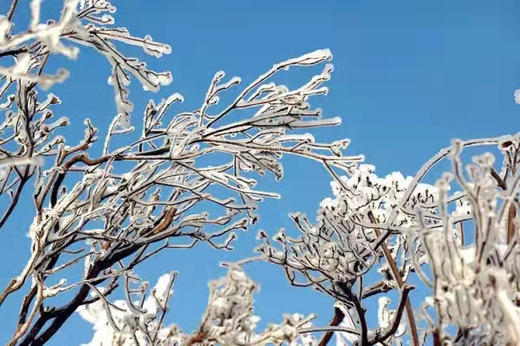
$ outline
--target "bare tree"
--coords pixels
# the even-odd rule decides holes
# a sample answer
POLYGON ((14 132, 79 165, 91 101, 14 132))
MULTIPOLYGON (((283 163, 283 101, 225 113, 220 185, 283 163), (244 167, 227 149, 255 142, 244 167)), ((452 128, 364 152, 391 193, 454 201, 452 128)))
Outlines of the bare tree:
POLYGON ((339 124, 339 118, 323 119, 320 110, 309 107, 309 98, 327 92, 323 84, 330 78, 332 54, 327 50, 319 50, 276 64, 242 89, 238 76, 225 81, 223 72, 216 73, 199 108, 176 113, 172 110, 184 99, 177 93, 157 103, 149 101, 141 121, 136 122, 128 87, 133 76, 147 90, 155 91, 171 82, 171 73, 153 71, 137 58, 127 57, 118 48, 119 44, 132 45, 157 58, 172 51, 168 45, 132 36, 126 28, 114 27, 114 6, 106 0, 64 0, 60 18, 40 23, 41 0, 30 1, 31 19, 27 29, 13 34, 13 14, 22 5, 13 0, 6 16, 0 17, 1 109, 6 119, 0 126, 0 229, 22 202, 22 190, 32 189, 33 219, 29 232, 32 253, 23 270, 0 291, 0 306, 16 292, 23 293, 17 325, 8 345, 44 345, 76 311, 94 326, 93 346, 106 341, 120 345, 251 345, 280 344, 327 345, 335 332, 339 343, 361 345, 420 344, 461 344, 514 345, 520 343, 519 233, 520 135, 457 141, 428 160, 415 176, 406 178, 399 172, 378 178, 373 165, 358 165, 363 156, 344 156, 349 140, 318 144, 304 129, 339 124), (230 265, 225 278, 211 282, 208 304, 197 331, 191 334, 164 323, 176 273, 162 275, 153 289, 133 272, 136 266, 165 249, 190 248, 202 242, 217 249, 230 250, 237 233, 256 221, 255 208, 265 198, 277 198, 277 194, 256 189, 257 177, 271 172, 278 180, 283 177, 282 156, 288 154, 308 158, 324 166, 332 178, 333 197, 321 202, 315 223, 299 212, 292 215, 298 234, 282 230, 272 237, 261 230, 258 255, 230 265), (85 137, 77 143, 56 134, 58 128, 69 126, 68 118, 54 119, 55 106, 61 102, 57 95, 45 93, 55 83, 65 83, 68 73, 64 68, 51 75, 44 70, 48 60, 57 54, 76 59, 81 46, 91 47, 106 57, 113 70, 108 82, 113 86, 117 111, 105 136, 101 136, 91 120, 85 119, 85 137), (285 315, 281 323, 256 332, 253 295, 259 287, 244 274, 240 265, 260 259, 282 267, 293 287, 311 287, 335 299, 334 316, 329 326, 311 326, 313 316, 285 315), (280 70, 324 64, 324 69, 293 90, 274 81, 280 70), (491 153, 480 154, 465 166, 461 152, 486 147, 502 157, 498 164, 491 153), (450 160, 453 168, 431 184, 436 165, 443 160, 450 160), (427 296, 411 299, 412 290, 420 285, 427 296), (230 102, 220 102, 220 95, 237 90, 230 102), (125 300, 111 300, 117 290, 122 290, 125 300), (378 311, 369 310, 378 297, 378 311))
POLYGON ((141 295, 136 306, 129 305, 129 301, 120 300, 113 303, 106 301, 98 301, 80 308, 79 312, 82 317, 94 325, 95 334, 89 345, 99 345, 105 342, 123 345, 193 345, 197 344, 210 345, 218 344, 227 345, 259 345, 283 343, 313 345, 316 341, 311 334, 307 332, 312 315, 305 318, 300 314, 286 315, 279 325, 271 324, 264 330, 257 333, 256 326, 260 318, 254 315, 254 304, 253 295, 258 289, 258 285, 249 279, 240 267, 232 265, 224 278, 210 282, 210 293, 207 307, 197 331, 191 335, 185 334, 175 324, 167 327, 161 325, 167 309, 166 304, 172 293, 172 285, 176 273, 163 275, 152 290, 150 296, 145 296, 146 289, 142 287, 138 291, 141 295))
MULTIPOLYGON (((0 69, 4 82, 0 95, 7 100, 1 106, 6 118, 2 126, 1 172, 1 197, 9 200, 0 224, 5 224, 20 201, 21 191, 33 180, 34 219, 28 233, 31 240, 31 255, 25 267, 0 293, 0 305, 14 292, 22 290, 27 282, 32 282, 21 303, 18 324, 8 345, 38 345, 47 342, 80 307, 103 302, 109 316, 117 307, 106 298, 119 287, 125 292, 127 307, 136 317, 146 313, 142 306, 134 304, 134 295, 143 293, 132 288, 138 279, 132 271, 136 266, 164 249, 189 248, 203 242, 217 249, 229 249, 237 231, 246 229, 257 218, 254 212, 258 203, 265 197, 279 197, 274 193, 257 190, 253 173, 264 174, 270 171, 278 180, 284 175, 280 160, 285 153, 315 160, 331 169, 350 170, 362 156, 344 157, 339 150, 346 142, 328 144, 316 143, 311 135, 292 131, 339 124, 339 119, 322 119, 320 109, 311 109, 307 101, 311 97, 328 91, 321 85, 330 78, 331 66, 327 64, 322 71, 297 88, 292 90, 271 81, 274 75, 291 67, 316 65, 331 59, 329 50, 320 50, 277 64, 239 91, 230 103, 220 105, 219 96, 241 84, 238 76, 225 81, 223 72, 215 73, 200 108, 171 115, 170 108, 182 100, 181 94, 174 94, 157 104, 150 100, 138 127, 131 121, 132 104, 128 97, 128 86, 132 75, 149 91, 171 82, 170 72, 154 72, 137 59, 124 56, 117 48, 116 42, 139 46, 148 54, 157 57, 170 52, 170 46, 152 41, 150 36, 135 38, 124 28, 113 28, 115 7, 105 0, 79 1, 65 0, 60 19, 43 24, 39 22, 41 1, 33 0, 30 5, 32 19, 27 31, 11 34, 13 12, 21 5, 14 0, 7 16, 1 18, 0 52, 3 58, 14 57, 13 65, 0 69), (61 101, 51 93, 41 102, 39 94, 54 83, 65 82, 67 72, 61 69, 55 76, 44 73, 45 63, 56 53, 75 59, 79 46, 92 47, 105 56, 113 69, 108 82, 114 87, 117 111, 106 136, 100 140, 97 129, 89 119, 85 119, 85 136, 77 145, 53 133, 70 122, 64 118, 53 120, 53 107, 61 101), (113 137, 126 134, 117 141, 126 143, 115 147, 111 144, 113 137), (57 296, 65 303, 53 307, 52 298, 57 296), (204 210, 210 205, 217 211, 211 215, 204 210)), ((159 317, 155 333, 147 331, 136 339, 145 338, 147 343, 155 343, 163 318, 159 317)), ((166 311, 165 302, 157 299, 161 311, 166 311)), ((120 330, 114 318, 110 317, 114 330, 120 330)), ((203 324, 201 333, 211 334, 203 324)))
MULTIPOLYGON (((374 166, 361 165, 348 177, 339 177, 332 182, 334 197, 325 199, 320 206, 316 224, 311 223, 305 215, 295 213, 292 217, 301 235, 292 238, 283 229, 271 240, 265 231, 258 234, 263 243, 258 249, 263 259, 283 267, 291 284, 298 287, 312 287, 336 299, 335 317, 331 323, 331 330, 342 331, 337 325, 351 327, 353 331, 339 333, 344 342, 363 345, 386 344, 458 344, 515 345, 520 342, 518 264, 519 190, 520 134, 463 141, 457 140, 427 161, 415 177, 404 178, 399 172, 382 178, 375 175, 374 166), (501 165, 497 168, 493 154, 486 153, 475 156, 464 172, 461 151, 489 147, 502 155, 501 165), (452 171, 442 175, 435 185, 421 183, 432 169, 443 160, 451 160, 452 171), (380 295, 377 327, 370 327, 369 317, 377 314, 366 310, 371 298, 380 295), (408 294, 414 287, 410 281, 432 295, 410 301, 408 294), (393 295, 395 307, 393 311, 387 308, 393 295), (458 191, 449 194, 451 187, 458 191)), ((320 345, 327 344, 332 335, 330 331, 322 337, 320 345)))

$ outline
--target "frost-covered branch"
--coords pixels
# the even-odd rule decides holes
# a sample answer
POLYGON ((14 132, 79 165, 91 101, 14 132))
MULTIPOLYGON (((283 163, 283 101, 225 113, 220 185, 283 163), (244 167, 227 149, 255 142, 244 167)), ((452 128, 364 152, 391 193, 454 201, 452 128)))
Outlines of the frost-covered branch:
POLYGON ((169 72, 161 73, 148 69, 145 63, 133 58, 125 57, 116 47, 117 42, 138 46, 147 54, 157 57, 170 52, 171 48, 167 45, 155 42, 149 36, 138 38, 131 36, 126 28, 113 28, 114 18, 110 15, 117 10, 108 0, 65 0, 59 17, 42 24, 40 16, 42 0, 32 0, 30 4, 13 1, 6 16, 0 16, 0 60, 2 58, 0 96, 0 111, 6 116, 0 126, 0 197, 2 204, 0 227, 8 220, 18 202, 25 185, 33 177, 39 179, 42 171, 40 167, 47 157, 54 156, 58 151, 58 146, 64 142, 64 138, 55 134, 58 129, 68 124, 68 120, 65 116, 54 120, 54 105, 61 103, 59 98, 51 92, 42 98, 38 94, 50 88, 55 83, 63 83, 68 75, 68 71, 60 68, 54 75, 43 72, 47 62, 53 55, 60 54, 72 59, 77 58, 79 50, 77 46, 92 46, 102 53, 113 66, 113 74, 110 80, 115 88, 119 123, 126 124, 130 121, 131 105, 127 98, 128 94, 129 74, 134 75, 148 90, 156 90, 161 85, 168 84, 171 80, 169 72), (15 11, 30 10, 31 18, 25 29, 14 33, 13 15, 15 11), (66 41, 74 42, 70 46, 66 41))
MULTIPOLYGON (((84 140, 73 147, 61 143, 49 152, 56 160, 51 168, 41 170, 34 196, 36 212, 29 234, 33 244, 31 258, 21 273, 10 282, 0 295, 0 304, 12 293, 20 289, 29 278, 46 281, 80 267, 83 275, 52 289, 56 294, 71 296, 68 304, 35 314, 35 319, 22 344, 47 341, 88 297, 88 293, 107 280, 114 280, 163 249, 192 246, 202 241, 218 249, 229 249, 237 231, 243 230, 257 219, 254 211, 263 198, 279 195, 255 189, 256 182, 250 172, 261 174, 271 172, 278 180, 284 175, 280 160, 285 153, 311 159, 343 171, 350 171, 362 157, 342 155, 340 149, 346 147, 346 141, 329 144, 316 143, 310 134, 290 133, 294 129, 331 125, 338 122, 321 118, 320 111, 311 109, 307 101, 309 97, 326 91, 321 84, 330 78, 331 67, 327 64, 323 71, 295 90, 266 80, 272 73, 247 86, 231 104, 224 107, 225 113, 210 113, 212 109, 218 109, 218 95, 239 84, 237 77, 222 83, 223 73, 217 73, 200 109, 168 116, 166 111, 183 98, 177 93, 157 104, 151 101, 146 108, 140 136, 132 136, 136 131, 131 127, 121 127, 120 116, 116 117, 105 139, 102 155, 92 157, 89 148, 96 144, 98 131, 87 119, 84 140), (123 132, 129 143, 114 149, 110 140, 123 132), (215 217, 204 211, 209 206, 215 210, 215 217), (222 124, 218 127, 214 121, 218 116, 222 124)), ((320 64, 332 57, 326 49, 283 62, 284 67, 320 64)), ((34 303, 34 285, 26 297, 27 307, 34 303)), ((19 320, 24 324, 25 310, 19 320)))
MULTIPOLYGON (((375 175, 373 165, 359 165, 350 176, 338 177, 331 183, 334 197, 325 199, 318 210, 316 224, 311 223, 305 215, 296 213, 291 216, 301 235, 295 237, 283 229, 271 238, 264 230, 258 234, 263 243, 258 249, 263 259, 283 267, 290 284, 299 287, 311 287, 333 298, 345 308, 339 319, 344 321, 348 316, 358 334, 348 334, 349 342, 364 344, 397 342, 419 344, 418 325, 424 324, 422 342, 429 336, 437 340, 461 344, 514 344, 518 342, 519 296, 517 278, 519 185, 520 139, 518 135, 455 142, 431 158, 414 177, 405 178, 399 173, 393 173, 382 178, 375 175), (399 321, 390 322, 379 319, 379 326, 372 328, 365 314, 365 307, 373 296, 384 294, 385 306, 391 302, 386 296, 393 290, 405 298, 404 289, 411 277, 422 280, 426 290, 431 290, 432 295, 422 307, 416 302, 401 300, 396 311, 399 321), (496 167, 493 155, 488 153, 475 156, 464 172, 461 154, 463 149, 494 146, 503 156, 501 166, 496 167), (435 185, 423 183, 436 165, 443 160, 452 160, 452 173, 446 173, 435 185), (382 332, 390 325, 402 328, 401 320, 403 308, 407 311, 408 327, 406 332, 382 332), (459 330, 455 336, 450 333, 450 326, 459 330), (452 185, 456 192, 449 194, 452 185)), ((346 327, 334 319, 330 326, 346 327)), ((322 344, 326 344, 331 337, 326 335, 322 344)))
POLYGON ((258 286, 238 266, 231 266, 226 276, 211 282, 208 303, 197 330, 192 335, 184 333, 177 325, 163 326, 163 315, 167 308, 167 298, 172 292, 173 276, 167 274, 161 277, 148 296, 146 294, 146 283, 136 290, 128 293, 127 297, 134 296, 125 301, 119 300, 112 303, 100 300, 79 309, 80 315, 94 326, 94 336, 88 345, 96 346, 106 342, 121 345, 231 345, 256 346, 272 344, 279 345, 283 343, 294 345, 314 345, 315 341, 310 333, 312 329, 309 322, 314 316, 304 318, 301 314, 285 315, 281 324, 270 324, 264 331, 256 331, 260 318, 254 314, 254 303, 253 294, 257 292, 258 286))
MULTIPOLYGON (((121 44, 136 46, 155 58, 170 53, 170 46, 152 41, 150 36, 139 38, 131 35, 127 29, 114 26, 115 7, 107 0, 64 0, 60 16, 45 23, 40 20, 42 0, 32 0, 29 5, 30 21, 25 29, 14 33, 13 12, 23 7, 15 1, 8 15, 0 18, 0 59, 6 59, 0 70, 4 84, 0 90, 5 121, 0 126, 0 198, 7 199, 0 227, 8 221, 29 180, 33 185, 34 216, 28 233, 31 243, 30 258, 18 275, 11 279, 0 293, 0 307, 15 292, 25 289, 17 325, 9 344, 28 345, 46 343, 79 307, 94 304, 103 304, 109 321, 117 331, 116 307, 108 297, 118 289, 129 290, 135 267, 164 249, 188 248, 203 242, 217 249, 230 250, 237 233, 257 221, 256 206, 265 198, 279 197, 275 192, 257 190, 256 176, 272 173, 277 180, 283 177, 282 156, 293 155, 313 160, 331 170, 349 173, 363 156, 342 156, 348 142, 317 143, 312 135, 302 130, 339 124, 339 118, 323 118, 320 110, 311 108, 309 98, 328 92, 324 84, 330 78, 332 54, 327 50, 319 50, 279 63, 239 90, 241 80, 237 77, 224 81, 224 72, 217 72, 199 109, 175 113, 173 109, 184 99, 176 93, 158 103, 148 102, 140 126, 130 117, 133 107, 127 88, 133 75, 147 90, 155 91, 172 80, 169 72, 154 72, 138 59, 124 55, 117 47, 121 44), (58 129, 69 125, 68 118, 53 119, 53 113, 61 100, 52 93, 42 100, 39 95, 55 83, 66 81, 67 73, 63 68, 53 75, 45 72, 45 65, 56 53, 74 59, 82 46, 92 47, 106 58, 113 70, 108 82, 114 87, 117 112, 104 138, 99 138, 99 131, 89 119, 84 119, 85 133, 79 144, 56 134, 58 129), (322 64, 324 68, 293 89, 276 83, 276 75, 293 67, 310 67, 322 64), (220 102, 220 97, 237 89, 231 102, 220 102)), ((136 312, 142 309, 127 298, 128 308, 136 312)), ((157 332, 144 337, 147 343, 154 342, 157 332)))

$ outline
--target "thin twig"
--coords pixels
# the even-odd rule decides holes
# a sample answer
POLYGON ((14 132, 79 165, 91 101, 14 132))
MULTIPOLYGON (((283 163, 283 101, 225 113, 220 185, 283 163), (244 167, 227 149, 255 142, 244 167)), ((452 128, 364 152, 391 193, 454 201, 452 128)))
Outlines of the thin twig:
MULTIPOLYGON (((396 264, 388 247, 384 241, 381 245, 384 255, 389 265, 392 272, 394 279, 401 291, 405 288, 405 283, 402 278, 399 270, 396 264)), ((410 332, 412 337, 412 341, 414 346, 419 346, 419 338, 418 334, 414 315, 412 307, 406 293, 405 304, 407 316, 410 328, 410 332)), ((374 216, 370 210, 368 216, 371 222, 375 224, 376 220, 374 216)), ((379 238, 381 232, 377 229, 375 229, 376 234, 379 238)))

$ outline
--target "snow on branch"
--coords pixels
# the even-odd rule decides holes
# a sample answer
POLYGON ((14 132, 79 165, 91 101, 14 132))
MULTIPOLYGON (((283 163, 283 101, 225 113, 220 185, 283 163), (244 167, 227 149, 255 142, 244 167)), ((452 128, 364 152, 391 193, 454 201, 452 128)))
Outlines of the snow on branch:
MULTIPOLYGON (((131 75, 135 76, 148 90, 157 90, 159 86, 169 84, 171 80, 170 72, 156 72, 147 68, 145 63, 135 58, 125 56, 118 49, 115 43, 123 43, 139 47, 146 53, 157 58, 172 51, 169 45, 156 42, 148 35, 143 38, 134 37, 124 28, 112 27, 115 22, 112 15, 117 10, 109 1, 101 0, 78 1, 74 0, 64 0, 59 17, 42 23, 40 14, 44 3, 40 0, 33 0, 26 4, 14 0, 6 16, 0 16, 0 58, 2 62, 0 73, 3 83, 0 87, 0 99, 5 100, 0 105, 0 111, 6 116, 0 125, 0 161, 21 163, 14 165, 4 165, 0 170, 0 198, 2 206, 0 221, 0 227, 5 223, 12 213, 26 184, 31 178, 40 179, 43 171, 39 168, 47 157, 52 157, 59 151, 58 147, 63 144, 65 139, 54 133, 61 127, 68 125, 67 117, 54 119, 53 106, 62 102, 59 98, 51 93, 41 99, 39 93, 49 89, 55 83, 63 83, 67 79, 68 71, 60 67, 53 75, 45 72, 46 63, 56 54, 61 54, 73 59, 77 57, 79 52, 78 45, 94 47, 103 54, 112 65, 113 73, 109 82, 114 85, 119 124, 124 127, 129 125, 133 105, 128 98, 128 87, 131 75), (22 11, 24 5, 30 13, 30 20, 21 31, 15 32, 13 17, 16 10, 22 11), (20 162, 40 162, 37 166, 20 162)), ((89 132, 82 146, 72 149, 78 151, 88 148, 96 139, 96 131, 88 122, 87 127, 89 132)))
POLYGON ((519 321, 518 242, 520 174, 520 135, 462 141, 458 140, 428 160, 415 177, 404 178, 398 171, 381 178, 374 174, 374 165, 360 165, 347 177, 336 177, 331 184, 334 197, 323 200, 318 210, 316 225, 300 212, 291 215, 300 234, 295 237, 283 229, 271 238, 264 230, 258 234, 262 243, 257 249, 262 259, 283 267, 290 283, 297 287, 311 287, 334 298, 341 310, 337 310, 328 331, 321 340, 321 345, 326 344, 335 330, 346 344, 408 343, 416 345, 423 344, 517 344, 520 339, 519 321), (493 155, 489 153, 477 155, 465 168, 460 155, 464 149, 488 146, 498 148, 503 158, 498 169, 493 155), (422 183, 429 172, 442 160, 451 160, 452 171, 444 174, 435 185, 422 183), (422 305, 408 299, 409 281, 422 283, 431 294, 422 305), (371 298, 380 295, 379 326, 370 327, 370 313, 366 307, 371 298), (385 312, 391 301, 389 295, 392 290, 399 294, 394 312, 385 312), (354 329, 355 333, 342 331, 346 328, 354 329))
POLYGON ((520 343, 519 239, 520 135, 457 141, 430 158, 412 178, 396 172, 383 177, 377 176, 373 165, 358 165, 364 156, 344 156, 349 139, 320 144, 309 131, 317 127, 340 125, 340 118, 323 118, 321 109, 310 106, 310 98, 325 94, 332 71, 330 50, 321 49, 276 64, 244 86, 240 77, 227 78, 221 70, 214 75, 199 108, 177 112, 184 97, 177 92, 159 102, 148 101, 139 127, 131 117, 134 107, 128 91, 133 77, 147 90, 154 91, 171 82, 171 73, 151 70, 142 60, 122 54, 119 45, 135 46, 156 59, 171 52, 170 46, 154 41, 151 36, 135 37, 125 28, 115 26, 115 8, 108 0, 64 0, 60 16, 43 23, 40 19, 42 0, 32 0, 28 6, 30 21, 20 32, 14 32, 13 14, 23 3, 14 0, 6 15, 0 17, 0 111, 5 117, 0 123, 0 230, 24 197, 23 191, 31 184, 34 209, 28 234, 31 254, 24 268, 0 292, 0 308, 6 300, 21 297, 18 320, 8 345, 40 345, 52 338, 76 311, 95 326, 92 345, 106 339, 118 344, 232 344, 241 345, 288 344, 327 345, 335 331, 340 342, 356 345, 420 344, 497 344, 512 345, 520 343), (267 175, 282 180, 284 155, 294 155, 319 163, 331 174, 333 196, 321 202, 315 223, 302 213, 291 214, 297 232, 282 230, 273 236, 260 232, 259 258, 282 267, 293 287, 312 287, 336 301, 330 326, 316 327, 300 315, 286 315, 281 323, 256 332, 258 317, 253 314, 253 295, 258 288, 237 265, 230 266, 227 276, 211 283, 208 305, 197 331, 186 335, 176 326, 165 326, 164 319, 176 274, 163 275, 152 290, 133 271, 139 264, 166 249, 190 248, 202 244, 221 250, 232 250, 237 234, 259 220, 255 210, 264 199, 281 197, 276 192, 257 189, 258 179, 267 175), (41 95, 55 83, 67 82, 68 71, 45 72, 45 65, 57 53, 74 60, 81 47, 91 47, 106 58, 112 70, 108 83, 114 87, 116 113, 103 139, 91 119, 84 119, 84 137, 78 141, 58 135, 58 130, 70 125, 66 117, 54 117, 61 98, 51 93, 41 95), (302 66, 310 74, 302 84, 291 88, 276 82, 279 72, 302 66), (463 162, 463 151, 490 147, 502 156, 499 163, 491 153, 479 153, 471 163, 463 162), (438 163, 449 159, 453 168, 432 184, 428 183, 438 163), (409 298, 418 285, 431 293, 421 305, 409 298), (378 298, 378 312, 367 310, 374 298, 378 298), (116 292, 122 292, 126 299, 111 301, 116 292), (314 339, 317 332, 324 332, 320 341, 314 339))
MULTIPOLYGON (((226 276, 209 283, 210 292, 207 306, 197 330, 192 335, 184 333, 177 325, 163 326, 164 316, 168 309, 167 302, 172 295, 172 286, 175 274, 164 274, 148 295, 146 288, 148 282, 144 282, 136 289, 127 289, 127 297, 134 296, 133 300, 117 300, 110 303, 100 291, 93 292, 93 297, 102 297, 95 302, 79 309, 80 316, 93 325, 94 336, 88 344, 93 346, 108 342, 123 346, 152 344, 157 345, 261 345, 289 343, 293 345, 310 345, 316 343, 310 334, 301 332, 310 326, 309 322, 314 316, 304 318, 301 314, 285 315, 281 324, 270 324, 264 331, 257 331, 257 324, 260 318, 254 314, 254 303, 253 294, 258 291, 258 285, 251 280, 240 267, 234 265, 229 268, 226 276)), ((136 281, 135 276, 128 276, 136 281)))
MULTIPOLYGON (((321 111, 310 107, 309 98, 324 93, 323 83, 330 78, 331 67, 327 63, 323 70, 295 89, 273 83, 271 77, 283 68, 321 64, 331 58, 329 51, 321 50, 278 64, 241 90, 229 104, 220 105, 219 96, 236 88, 241 80, 235 77, 225 83, 223 72, 216 73, 199 110, 170 114, 184 98, 176 93, 157 104, 150 100, 145 110, 142 129, 139 135, 132 126, 121 126, 127 119, 123 114, 115 118, 103 142, 102 155, 93 155, 90 149, 98 140, 98 130, 86 119, 84 140, 75 145, 66 144, 62 138, 40 148, 31 142, 33 155, 43 155, 54 158, 53 166, 39 168, 34 196, 35 215, 28 234, 32 243, 31 257, 19 275, 13 278, 0 294, 0 303, 31 279, 33 284, 26 296, 19 322, 20 327, 13 339, 26 343, 37 335, 37 342, 48 340, 74 311, 86 301, 90 292, 101 292, 97 286, 103 284, 108 295, 117 288, 119 280, 140 263, 164 249, 189 248, 199 243, 205 243, 217 249, 231 250, 233 240, 258 218, 255 211, 259 202, 266 198, 278 198, 278 193, 256 189, 256 176, 271 173, 277 180, 283 177, 282 156, 294 155, 316 161, 329 169, 347 173, 354 169, 363 156, 344 156, 342 152, 350 142, 317 143, 311 134, 293 130, 333 125, 339 121, 322 118, 321 111), (38 309, 49 296, 71 297, 69 304, 54 307, 53 313, 40 313, 38 309), (111 140, 123 132, 126 143, 114 148, 111 140), (70 272, 82 274, 66 281, 58 281, 70 272), (52 286, 45 282, 61 282, 52 286)), ((54 96, 42 106, 35 104, 33 112, 41 111, 57 101, 54 96)))
POLYGON ((40 14, 41 0, 30 1, 31 21, 26 31, 12 34, 13 24, 10 17, 0 16, 0 57, 14 56, 15 62, 12 66, 0 68, 0 75, 5 76, 7 84, 16 81, 37 84, 40 88, 48 89, 55 83, 63 83, 69 74, 65 69, 61 69, 54 75, 45 75, 42 71, 50 55, 61 54, 71 59, 77 58, 79 51, 77 45, 90 46, 106 57, 113 69, 108 83, 114 87, 116 105, 119 116, 125 119, 124 125, 128 126, 133 103, 128 99, 128 88, 130 81, 130 75, 134 76, 146 90, 157 91, 161 85, 169 85, 172 80, 170 72, 157 72, 147 68, 146 63, 134 57, 127 57, 118 49, 116 43, 121 43, 141 48, 143 52, 156 58, 171 53, 171 46, 156 42, 148 34, 143 38, 132 36, 125 27, 112 27, 115 23, 113 15, 116 11, 116 7, 106 0, 81 1, 77 0, 64 0, 60 18, 50 20, 46 23, 41 23, 40 14), (66 40, 76 45, 66 45, 66 40))

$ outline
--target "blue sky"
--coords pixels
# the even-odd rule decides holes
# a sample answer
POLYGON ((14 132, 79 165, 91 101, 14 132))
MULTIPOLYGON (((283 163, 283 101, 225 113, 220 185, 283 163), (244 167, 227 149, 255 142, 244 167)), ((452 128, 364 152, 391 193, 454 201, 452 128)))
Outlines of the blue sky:
MULTIPOLYGON (((365 153, 367 162, 375 164, 380 175, 399 170, 406 175, 413 175, 424 161, 455 138, 487 137, 518 132, 520 106, 513 103, 513 91, 520 86, 520 3, 514 0, 492 1, 477 0, 397 1, 312 1, 298 0, 228 1, 127 0, 113 2, 119 9, 116 18, 119 25, 128 27, 134 35, 152 34, 153 38, 171 45, 174 53, 159 60, 148 59, 150 65, 159 70, 172 70, 174 82, 156 94, 142 92, 135 81, 130 95, 135 103, 134 120, 138 120, 148 98, 159 100, 174 92, 181 92, 187 101, 179 110, 191 109, 200 104, 213 74, 218 70, 241 76, 246 83, 276 62, 320 48, 331 48, 335 67, 328 96, 315 98, 312 103, 323 108, 326 115, 343 117, 342 126, 317 132, 319 140, 333 140, 347 137, 352 140, 348 153, 365 153)), ((282 182, 267 181, 260 186, 283 193, 282 200, 266 201, 260 210, 261 221, 235 244, 236 252, 223 254, 203 246, 191 251, 173 251, 157 257, 139 270, 140 275, 154 283, 159 274, 172 270, 180 271, 169 318, 188 332, 195 328, 207 300, 207 281, 223 273, 217 264, 224 259, 236 259, 248 256, 255 245, 255 233, 261 228, 273 234, 281 227, 292 228, 287 213, 302 210, 313 218, 319 202, 330 195, 329 178, 318 164, 287 158, 286 175, 282 182)), ((105 129, 115 111, 112 88, 106 83, 109 67, 104 58, 85 48, 77 61, 70 62, 58 57, 51 66, 67 65, 71 72, 70 81, 51 90, 65 101, 55 112, 69 117, 74 125, 67 134, 74 138, 82 134, 81 119, 88 115, 101 129, 105 129)), ((257 313, 266 321, 279 321, 283 312, 319 313, 318 324, 325 324, 331 316, 331 300, 310 290, 290 288, 280 269, 268 265, 255 264, 246 267, 248 274, 261 284, 262 289, 257 298, 257 313)), ((27 213, 31 196, 26 193, 29 202, 16 211, 14 220, 2 230, 1 263, 10 263, 0 267, 0 281, 2 288, 20 269, 29 251, 25 235, 31 220, 27 213)), ((90 327, 75 316, 50 345, 74 345, 90 340, 90 327)), ((7 339, 13 329, 13 319, 17 314, 19 296, 14 296, 0 309, 0 343, 7 339)), ((28 7, 28 0, 22 0, 15 19, 24 21, 28 7)), ((44 0, 45 10, 51 13, 59 8, 61 0, 44 0)), ((1 1, 0 10, 5 13, 9 1, 1 1)))

